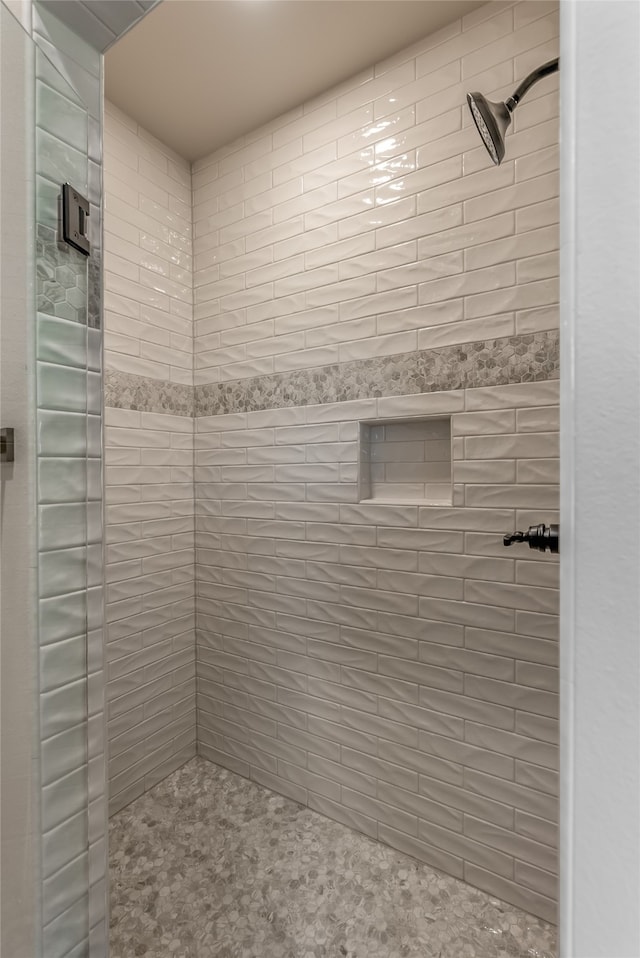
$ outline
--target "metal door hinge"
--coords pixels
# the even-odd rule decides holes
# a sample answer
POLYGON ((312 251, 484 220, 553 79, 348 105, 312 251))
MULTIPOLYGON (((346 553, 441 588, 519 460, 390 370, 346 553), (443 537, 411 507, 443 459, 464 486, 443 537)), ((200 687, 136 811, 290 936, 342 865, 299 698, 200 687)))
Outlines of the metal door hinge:
POLYGON ((4 427, 0 429, 0 462, 14 462, 14 429, 10 427, 4 427))
POLYGON ((90 243, 86 233, 86 221, 90 214, 90 208, 89 201, 69 184, 65 183, 62 188, 62 225, 64 241, 86 255, 90 256, 90 243))

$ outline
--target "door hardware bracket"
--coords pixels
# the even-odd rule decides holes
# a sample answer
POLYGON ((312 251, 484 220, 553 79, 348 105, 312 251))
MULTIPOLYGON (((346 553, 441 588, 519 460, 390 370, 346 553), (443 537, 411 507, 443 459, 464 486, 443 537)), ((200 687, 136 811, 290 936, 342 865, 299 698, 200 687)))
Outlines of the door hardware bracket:
POLYGON ((0 430, 0 462, 13 462, 15 457, 15 446, 14 429, 11 427, 2 427, 0 430))
POLYGON ((64 241, 85 255, 90 256, 90 243, 86 233, 86 221, 90 214, 90 208, 89 201, 69 184, 65 183, 62 188, 62 229, 64 241))

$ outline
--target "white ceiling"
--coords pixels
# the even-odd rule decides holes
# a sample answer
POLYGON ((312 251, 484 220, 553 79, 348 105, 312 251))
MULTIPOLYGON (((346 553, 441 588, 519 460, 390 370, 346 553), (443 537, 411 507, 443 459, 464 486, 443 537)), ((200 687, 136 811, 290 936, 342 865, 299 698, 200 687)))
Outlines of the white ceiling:
POLYGON ((164 0, 108 50, 105 59, 106 96, 164 143, 189 160, 195 160, 313 97, 481 5, 484 0, 164 0))

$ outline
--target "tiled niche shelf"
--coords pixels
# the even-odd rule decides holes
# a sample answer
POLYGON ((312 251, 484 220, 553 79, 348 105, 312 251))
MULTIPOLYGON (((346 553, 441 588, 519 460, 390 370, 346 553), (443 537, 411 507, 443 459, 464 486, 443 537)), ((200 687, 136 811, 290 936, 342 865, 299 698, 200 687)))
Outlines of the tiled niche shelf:
POLYGON ((450 505, 452 501, 451 462, 451 417, 419 418, 361 422, 359 436, 359 497, 361 502, 412 503, 450 505))

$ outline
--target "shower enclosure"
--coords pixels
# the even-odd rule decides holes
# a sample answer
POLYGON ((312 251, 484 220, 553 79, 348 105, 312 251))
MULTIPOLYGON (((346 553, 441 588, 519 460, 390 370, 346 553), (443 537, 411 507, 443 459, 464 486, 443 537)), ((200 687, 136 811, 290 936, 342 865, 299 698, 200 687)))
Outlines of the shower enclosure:
MULTIPOLYGON (((40 8, 14 0, 0 4, 0 329, 2 442, 1 785, 2 956, 106 955, 101 650, 100 475, 99 189, 101 84, 99 54, 40 8), (65 180, 91 201, 91 260, 57 242, 57 195, 65 180)), ((638 519, 634 482, 620 488, 621 460, 627 477, 637 472, 637 397, 633 390, 614 390, 610 383, 637 377, 638 121, 623 100, 608 101, 603 76, 615 67, 620 88, 638 87, 638 11, 633 4, 610 4, 605 29, 596 4, 563 4, 563 121, 565 285, 563 415, 565 490, 563 507, 564 669, 563 929, 565 953, 638 954, 637 737, 637 537, 628 534, 638 519), (613 155, 600 147, 615 136, 620 149, 613 155), (610 629, 614 606, 617 630, 610 629)))

